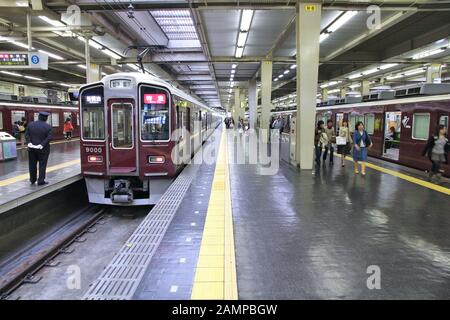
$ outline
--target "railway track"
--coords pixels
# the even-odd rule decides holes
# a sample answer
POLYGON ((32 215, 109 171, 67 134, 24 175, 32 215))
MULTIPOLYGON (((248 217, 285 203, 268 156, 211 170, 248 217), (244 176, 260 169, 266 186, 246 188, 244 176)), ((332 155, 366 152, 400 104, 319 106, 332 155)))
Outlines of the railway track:
POLYGON ((35 283, 40 281, 41 277, 36 276, 36 273, 44 267, 53 267, 59 265, 54 259, 61 254, 72 253, 69 248, 72 243, 85 241, 83 235, 89 232, 96 232, 95 225, 102 224, 108 209, 94 205, 88 205, 66 216, 68 218, 57 226, 49 226, 49 231, 44 233, 19 250, 11 254, 0 262, 0 300, 8 299, 13 292, 25 283, 35 283))

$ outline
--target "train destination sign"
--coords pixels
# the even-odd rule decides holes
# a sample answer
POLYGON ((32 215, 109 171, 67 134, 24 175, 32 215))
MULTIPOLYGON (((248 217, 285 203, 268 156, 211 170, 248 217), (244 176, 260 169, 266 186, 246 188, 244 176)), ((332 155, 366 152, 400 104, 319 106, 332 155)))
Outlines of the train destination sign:
POLYGON ((40 52, 25 52, 13 51, 15 52, 8 51, 4 52, 0 51, 0 69, 33 69, 48 70, 48 55, 40 52))

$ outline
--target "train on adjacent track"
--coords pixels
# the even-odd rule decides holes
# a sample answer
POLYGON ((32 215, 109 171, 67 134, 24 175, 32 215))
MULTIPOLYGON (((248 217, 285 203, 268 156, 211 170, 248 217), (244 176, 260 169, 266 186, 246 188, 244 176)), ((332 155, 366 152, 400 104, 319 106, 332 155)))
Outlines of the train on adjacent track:
MULTIPOLYGON (((369 151, 370 156, 413 168, 426 171, 430 169, 431 163, 429 159, 422 154, 429 137, 435 133, 439 125, 444 125, 448 129, 450 113, 450 94, 440 94, 436 95, 419 95, 408 97, 402 97, 386 100, 369 101, 356 103, 325 105, 317 106, 316 121, 323 120, 326 125, 328 118, 332 120, 337 135, 343 119, 348 120, 351 132, 358 121, 362 121, 373 142, 373 146, 369 151)), ((290 123, 296 114, 296 110, 274 111, 274 115, 281 115, 286 119, 285 123, 290 123)), ((442 165, 443 175, 450 177, 450 164, 442 165)), ((289 132, 289 124, 285 131, 289 132)))
POLYGON ((13 124, 17 121, 21 121, 24 117, 28 123, 38 120, 38 115, 40 111, 47 111, 49 115, 47 122, 53 127, 53 139, 56 140, 64 139, 64 133, 63 129, 65 120, 70 117, 74 129, 72 133, 72 137, 79 137, 80 129, 79 109, 77 105, 65 104, 31 103, 20 101, 14 101, 10 99, 8 100, 0 100, 0 131, 4 131, 11 134, 13 131, 13 124))
POLYGON ((173 149, 183 143, 189 153, 189 159, 220 123, 222 117, 214 111, 191 96, 168 83, 148 74, 136 73, 117 73, 103 77, 101 81, 82 86, 79 91, 79 101, 81 121, 81 169, 85 179, 90 203, 117 205, 148 205, 156 203, 185 164, 173 158, 173 149))

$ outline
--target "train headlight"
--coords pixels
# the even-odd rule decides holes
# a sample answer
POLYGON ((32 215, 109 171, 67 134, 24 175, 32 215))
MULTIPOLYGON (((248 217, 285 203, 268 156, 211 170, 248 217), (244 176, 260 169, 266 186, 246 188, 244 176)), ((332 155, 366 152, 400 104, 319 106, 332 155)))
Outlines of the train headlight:
POLYGON ((148 162, 150 163, 161 164, 165 162, 165 157, 163 156, 149 156, 148 158, 148 162))
POLYGON ((88 158, 88 162, 103 162, 103 157, 101 156, 93 155, 89 155, 88 158))

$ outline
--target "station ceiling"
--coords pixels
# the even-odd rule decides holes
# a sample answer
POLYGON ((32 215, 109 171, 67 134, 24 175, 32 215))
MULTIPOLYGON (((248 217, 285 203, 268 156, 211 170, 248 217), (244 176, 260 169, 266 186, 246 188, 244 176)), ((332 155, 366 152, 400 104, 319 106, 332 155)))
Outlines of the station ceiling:
MULTIPOLYGON (((85 36, 90 37, 91 62, 101 64, 103 74, 137 70, 137 55, 146 45, 150 49, 143 61, 147 71, 179 86, 214 107, 223 107, 234 102, 232 88, 239 87, 245 89, 250 78, 259 81, 260 60, 265 59, 273 60, 273 99, 295 92, 296 67, 295 1, 218 1, 212 0, 192 1, 170 0, 131 1, 109 0, 42 0, 42 10, 38 10, 39 1, 33 1, 31 22, 34 49, 50 52, 49 71, 20 71, 18 76, 1 74, 2 79, 20 81, 20 75, 36 76, 35 84, 50 87, 85 83, 85 36), (71 28, 61 21, 61 15, 67 13, 67 7, 75 4, 81 9, 82 28, 71 28), (240 29, 248 18, 247 38, 239 39, 240 29), (241 40, 243 47, 242 57, 237 57, 237 45, 241 40), (129 46, 142 46, 136 49, 129 46)), ((443 81, 449 81, 447 62, 450 63, 450 1, 403 1, 370 1, 380 7, 381 19, 376 28, 369 28, 367 24, 373 12, 367 12, 368 4, 360 1, 326 0, 322 2, 321 34, 328 33, 345 13, 352 12, 352 17, 320 42, 319 85, 334 90, 355 88, 354 83, 363 79, 371 80, 372 86, 383 85, 397 86, 423 81, 424 74, 419 72, 409 76, 401 76, 409 70, 424 68, 431 63, 443 64, 443 81), (423 52, 435 52, 429 56, 423 52)), ((3 0, 0 4, 0 50, 25 50, 28 1, 13 1, 3 0)))

